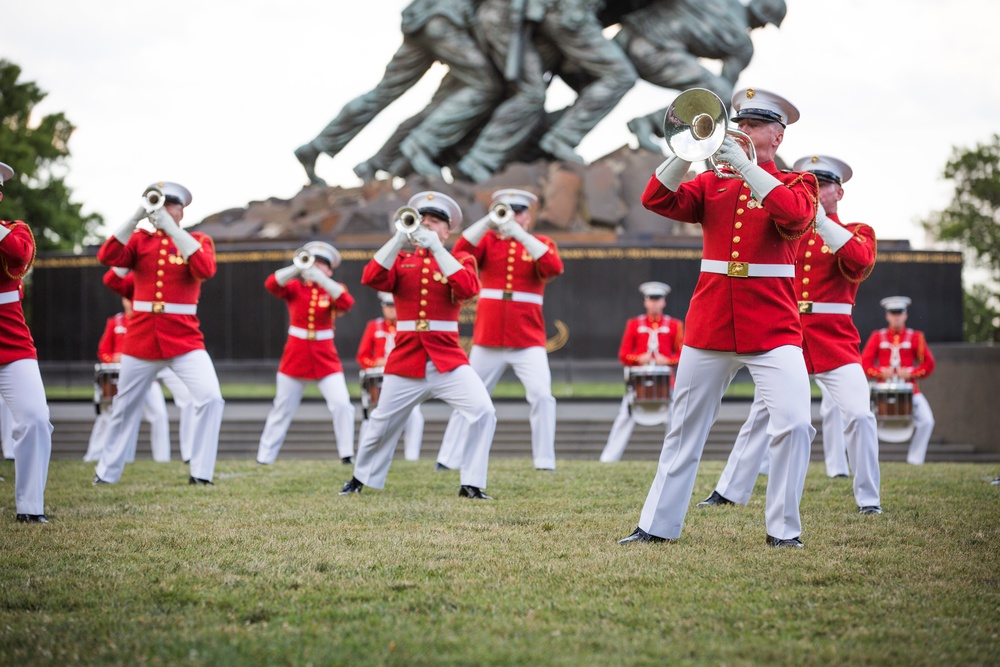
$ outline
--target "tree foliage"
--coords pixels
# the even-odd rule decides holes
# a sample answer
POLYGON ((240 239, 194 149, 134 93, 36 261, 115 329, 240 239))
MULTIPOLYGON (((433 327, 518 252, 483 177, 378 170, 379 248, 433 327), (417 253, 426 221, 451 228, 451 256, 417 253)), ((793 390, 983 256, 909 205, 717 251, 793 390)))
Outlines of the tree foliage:
POLYGON ((3 219, 21 219, 33 229, 38 250, 78 249, 86 237, 93 234, 103 221, 98 214, 82 215, 81 204, 71 202, 72 191, 64 181, 65 163, 70 154, 68 143, 75 128, 62 112, 46 115, 37 120, 33 118, 33 109, 48 95, 32 82, 19 81, 22 69, 9 61, 0 59, 0 161, 9 164, 17 175, 4 185, 4 198, 0 208, 3 219))
POLYGON ((1000 213, 1000 135, 994 134, 990 143, 977 145, 973 150, 954 147, 952 157, 944 169, 944 177, 954 182, 954 195, 952 201, 944 210, 934 213, 922 225, 939 240, 961 248, 966 258, 967 265, 985 275, 986 281, 977 281, 965 290, 965 336, 967 341, 976 342, 995 340, 1000 329, 1000 213))

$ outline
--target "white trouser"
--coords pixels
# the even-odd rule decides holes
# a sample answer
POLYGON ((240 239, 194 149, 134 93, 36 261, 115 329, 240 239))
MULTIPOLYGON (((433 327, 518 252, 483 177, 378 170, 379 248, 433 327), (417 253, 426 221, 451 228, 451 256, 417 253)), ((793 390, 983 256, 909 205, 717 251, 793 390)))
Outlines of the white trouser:
MULTIPOLYGON (((832 405, 831 411, 838 416, 838 425, 846 422, 846 427, 841 427, 841 436, 846 443, 846 453, 854 470, 854 498, 859 507, 880 505, 880 472, 878 460, 878 443, 875 418, 871 411, 868 390, 868 381, 860 364, 852 363, 816 375, 815 380, 832 405)), ((768 412, 759 392, 755 391, 755 398, 748 417, 741 430, 723 473, 715 490, 724 497, 736 503, 746 505, 749 499, 761 464, 767 455, 769 441, 768 430, 768 412)))
POLYGON ((821 391, 821 402, 820 413, 822 424, 824 460, 827 477, 850 476, 850 469, 847 457, 847 446, 844 439, 844 421, 840 409, 832 398, 831 392, 827 390, 821 378, 818 376, 814 378, 821 391))
MULTIPOLYGON (((425 422, 420 406, 416 405, 412 410, 407 420, 403 431, 404 447, 404 458, 409 461, 418 461, 422 445, 422 439, 425 422)), ((368 424, 369 420, 365 419, 360 423, 358 439, 360 443, 364 436, 364 431, 368 424)), ((392 448, 395 450, 396 444, 394 443, 392 448)))
MULTIPOLYGON (((636 423, 629 410, 628 397, 626 394, 622 400, 619 411, 612 425, 606 445, 600 456, 600 462, 615 462, 620 460, 632 434, 636 423)), ((669 432, 670 422, 669 416, 664 428, 669 432)))
POLYGON ((11 437, 15 474, 15 498, 16 514, 44 515, 44 494, 51 451, 51 436, 53 428, 49 420, 49 412, 43 384, 36 359, 22 359, 0 366, 0 396, 9 409, 12 424, 11 437))
MULTIPOLYGON (((170 456, 169 421, 164 396, 158 382, 153 382, 147 392, 143 408, 143 417, 150 425, 151 450, 153 459, 158 462, 169 462, 170 456)), ((105 411, 96 416, 92 430, 87 451, 82 460, 89 462, 99 461, 104 448, 108 429, 110 422, 110 411, 105 411)), ((126 457, 126 462, 132 462, 135 458, 136 439, 126 457)))
POLYGON ((811 421, 809 380, 801 348, 789 345, 758 354, 743 354, 705 350, 684 346, 677 369, 670 429, 665 439, 656 474, 640 515, 639 527, 652 535, 670 539, 679 537, 691 498, 701 456, 711 427, 717 418, 724 393, 740 368, 747 366, 771 417, 767 431, 770 438, 770 474, 768 480, 765 517, 767 534, 778 539, 789 539, 801 536, 799 506, 809 460, 811 440, 815 434, 811 421))
POLYGON ((385 374, 378 405, 370 414, 369 421, 359 445, 353 476, 367 486, 379 489, 384 487, 396 443, 413 407, 431 398, 437 398, 448 404, 468 425, 468 434, 462 453, 460 483, 485 489, 487 479, 489 453, 496 425, 495 409, 483 381, 469 365, 462 365, 447 373, 439 373, 431 362, 427 362, 425 378, 411 378, 385 374))
POLYGON ((127 454, 137 438, 141 414, 139 407, 159 371, 165 367, 171 368, 190 392, 194 403, 194 426, 192 430, 193 447, 190 462, 190 475, 196 478, 211 481, 213 477, 224 404, 217 376, 208 351, 201 349, 163 360, 147 360, 122 354, 117 395, 112 404, 111 416, 105 448, 96 469, 96 475, 106 482, 115 483, 120 480, 127 454))
MULTIPOLYGON (((540 469, 555 469, 555 448, 556 402, 551 392, 551 376, 546 349, 540 345, 523 349, 473 346, 469 357, 470 365, 483 381, 488 391, 492 392, 509 365, 525 388, 527 402, 530 407, 529 418, 532 440, 533 465, 540 469)), ((453 469, 460 466, 462 459, 462 447, 468 440, 467 423, 453 412, 446 428, 437 460, 441 464, 453 469)))
POLYGON ((13 417, 5 402, 0 397, 0 448, 3 458, 13 460, 12 429, 13 417))
MULTIPOLYGON (((281 373, 277 373, 275 397, 260 439, 257 457, 258 462, 266 464, 274 463, 282 446, 293 417, 300 404, 306 386, 311 380, 298 379, 281 373)), ((351 401, 343 372, 331 374, 316 381, 320 391, 332 416, 333 427, 339 458, 353 457, 354 452, 354 431, 355 409, 351 401)))
POLYGON ((912 415, 914 430, 907 456, 907 463, 918 465, 924 463, 928 445, 935 423, 933 413, 927 400, 922 393, 918 393, 913 396, 912 415))
POLYGON ((165 366, 157 375, 157 379, 170 391, 173 401, 179 412, 179 445, 181 460, 186 463, 191 459, 193 444, 193 431, 195 424, 194 412, 195 408, 194 401, 190 391, 173 370, 165 366))

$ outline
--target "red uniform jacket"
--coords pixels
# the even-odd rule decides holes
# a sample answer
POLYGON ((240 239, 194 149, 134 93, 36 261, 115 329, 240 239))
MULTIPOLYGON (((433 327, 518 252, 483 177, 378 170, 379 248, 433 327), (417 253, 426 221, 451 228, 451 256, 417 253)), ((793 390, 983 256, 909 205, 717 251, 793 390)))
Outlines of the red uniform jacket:
MULTIPOLYGON (((527 252, 521 243, 513 239, 502 239, 496 231, 490 230, 475 248, 462 236, 455 245, 455 250, 470 253, 478 262, 483 289, 493 289, 505 292, 521 292, 542 296, 545 284, 564 272, 564 267, 554 242, 545 236, 535 236, 549 247, 549 251, 536 261, 527 252)), ((524 348, 546 345, 545 324, 541 304, 511 300, 486 299, 479 295, 473 341, 475 345, 494 347, 524 348)))
MULTIPOLYGON (((799 237, 805 232, 815 217, 815 205, 818 189, 814 175, 780 172, 770 160, 760 166, 784 184, 775 188, 759 206, 744 182, 737 179, 721 179, 710 170, 680 185, 676 194, 652 177, 641 199, 646 208, 674 220, 702 224, 704 259, 793 266, 799 237)), ((742 278, 704 272, 700 275, 686 318, 685 344, 696 348, 741 353, 763 352, 785 345, 802 346, 802 335, 793 278, 771 277, 742 278)))
POLYGON ((395 346, 396 324, 381 317, 370 321, 367 324, 360 343, 356 359, 361 369, 369 369, 377 366, 376 360, 385 360, 395 346))
POLYGON ((123 277, 115 273, 113 269, 109 269, 103 276, 103 282, 108 289, 117 294, 130 300, 133 298, 134 288, 132 274, 130 273, 123 277))
POLYGON ((0 294, 9 294, 14 300, 9 303, 0 304, 0 364, 6 364, 23 359, 38 359, 33 340, 25 321, 22 305, 24 290, 22 277, 29 270, 35 255, 35 246, 34 239, 29 227, 21 221, 0 221, 10 232, 0 243, 0 294))
MULTIPOLYGON (((185 261, 170 238, 161 230, 152 231, 136 230, 125 245, 113 236, 104 242, 98 252, 98 258, 104 265, 132 268, 135 301, 177 304, 198 304, 201 282, 214 276, 216 269, 213 239, 196 231, 191 235, 200 242, 201 248, 185 261)), ((123 347, 123 354, 145 359, 168 359, 205 347, 197 315, 186 315, 136 311, 130 321, 123 347)))
POLYGON ((101 363, 115 363, 119 362, 125 334, 127 330, 127 319, 124 312, 112 316, 107 319, 106 327, 99 342, 98 349, 98 358, 101 363))
MULTIPOLYGON (((810 313, 811 305, 824 304, 854 304, 860 283, 868 276, 876 261, 876 243, 874 231, 870 226, 860 223, 843 225, 855 235, 837 253, 832 253, 819 234, 813 229, 801 240, 796 261, 795 289, 799 299, 803 333, 803 351, 808 371, 812 374, 825 372, 852 363, 860 363, 860 336, 850 314, 834 314, 810 313)), ((830 214, 830 218, 839 224, 836 214, 830 214)))
MULTIPOLYGON (((401 251, 390 269, 386 269, 372 259, 363 270, 362 283, 377 290, 391 292, 394 296, 398 321, 453 321, 457 323, 461 304, 479 293, 480 287, 475 258, 465 252, 452 252, 453 256, 462 264, 462 269, 447 277, 443 276, 433 255, 425 249, 419 248, 415 251, 401 251)), ((387 361, 385 373, 414 378, 425 378, 427 360, 431 361, 439 373, 449 372, 459 366, 468 364, 468 358, 460 346, 458 332, 422 331, 396 331, 395 347, 387 361)))
POLYGON ((664 315, 655 321, 643 315, 638 317, 632 318, 627 321, 618 356, 621 363, 626 366, 633 366, 640 365, 638 360, 639 356, 650 352, 650 335, 655 334, 660 354, 668 358, 668 365, 673 366, 677 365, 683 342, 684 328, 681 320, 664 315))
POLYGON ((878 378, 881 372, 889 371, 893 365, 894 352, 898 353, 898 368, 910 369, 914 393, 920 393, 916 379, 928 377, 934 371, 935 361, 921 331, 907 328, 898 331, 884 328, 872 333, 862 352, 862 364, 868 377, 878 378))
MULTIPOLYGON (((346 289, 334 302, 330 294, 313 282, 294 279, 281 287, 272 273, 265 281, 265 288, 275 296, 286 301, 289 313, 290 326, 309 331, 321 331, 334 329, 337 316, 350 310, 355 301, 346 289)), ((311 340, 289 335, 278 370, 288 376, 306 380, 316 380, 344 370, 336 350, 333 339, 311 340)))

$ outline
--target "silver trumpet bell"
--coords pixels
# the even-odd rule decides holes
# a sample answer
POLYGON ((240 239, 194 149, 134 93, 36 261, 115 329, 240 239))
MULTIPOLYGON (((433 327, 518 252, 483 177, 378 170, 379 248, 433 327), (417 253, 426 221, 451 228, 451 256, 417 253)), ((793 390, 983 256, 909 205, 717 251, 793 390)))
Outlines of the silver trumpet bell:
POLYGON ((411 245, 416 245, 411 234, 420 228, 421 215, 414 207, 405 206, 398 208, 394 215, 394 223, 395 229, 405 234, 411 245))
POLYGON ((301 248, 295 252, 292 261, 293 265, 301 271, 303 271, 313 266, 315 262, 315 256, 310 252, 304 248, 301 248))
POLYGON ((498 228, 505 223, 514 219, 514 212, 510 205, 503 202, 498 202, 489 209, 488 215, 490 222, 493 227, 498 228))
POLYGON ((165 195, 158 187, 149 187, 144 192, 142 196, 144 209, 145 208, 148 213, 152 213, 160 208, 162 208, 165 202, 165 195))
POLYGON ((747 153, 752 162, 756 164, 756 154, 751 138, 741 131, 727 128, 728 120, 727 109, 718 95, 706 89, 694 88, 680 93, 667 110, 663 122, 664 137, 669 148, 679 158, 692 162, 706 160, 718 177, 726 179, 742 179, 741 175, 724 161, 715 159, 715 154, 721 146, 727 134, 733 137, 747 153), (730 172, 722 172, 722 168, 730 168, 730 172))

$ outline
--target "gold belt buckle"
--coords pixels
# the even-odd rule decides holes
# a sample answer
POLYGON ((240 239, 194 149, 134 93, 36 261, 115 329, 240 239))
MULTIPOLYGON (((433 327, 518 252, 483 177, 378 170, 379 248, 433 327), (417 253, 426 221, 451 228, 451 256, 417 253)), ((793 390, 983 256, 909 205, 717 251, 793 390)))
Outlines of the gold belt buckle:
POLYGON ((507 301, 512 301, 513 299, 513 293, 510 291, 506 291, 506 289, 503 293, 502 300, 507 301))
POLYGON ((749 277, 749 264, 745 262, 737 262, 729 261, 727 269, 727 275, 730 277, 736 277, 745 278, 749 277))
POLYGON ((306 335, 306 340, 310 340, 311 341, 316 340, 317 336, 317 332, 314 330, 307 330, 306 335))
POLYGON ((812 301, 798 301, 799 314, 812 314, 813 303, 812 301))
POLYGON ((419 332, 426 332, 430 331, 430 325, 428 320, 424 319, 416 320, 415 330, 419 332))
POLYGON ((159 301, 152 302, 151 311, 153 313, 157 313, 157 314, 165 312, 165 302, 159 301))

